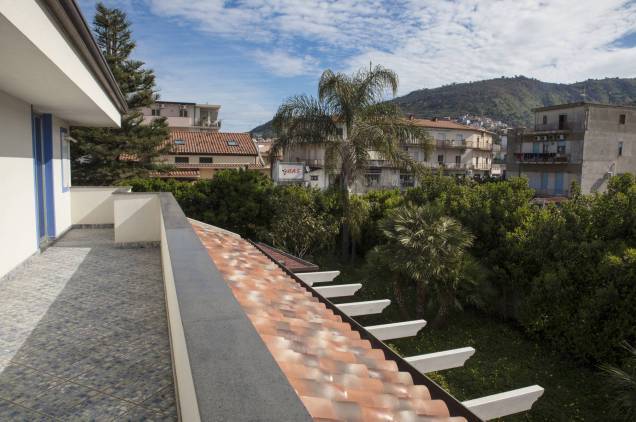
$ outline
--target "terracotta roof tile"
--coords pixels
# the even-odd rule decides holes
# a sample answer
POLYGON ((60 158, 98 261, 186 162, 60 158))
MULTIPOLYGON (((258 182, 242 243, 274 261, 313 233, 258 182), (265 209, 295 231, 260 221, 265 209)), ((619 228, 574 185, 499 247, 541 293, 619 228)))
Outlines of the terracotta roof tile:
POLYGON ((176 169, 178 170, 173 170, 165 172, 150 172, 150 176, 154 177, 165 178, 200 178, 200 173, 198 169, 176 169))
POLYGON ((197 169, 208 168, 217 169, 240 168, 245 168, 246 166, 250 169, 260 169, 264 168, 263 163, 251 163, 247 164, 243 163, 177 163, 173 165, 180 169, 188 169, 193 168, 197 169))
POLYGON ((410 374, 399 371, 396 362, 386 359, 382 351, 371 347, 371 342, 360 339, 360 334, 285 272, 254 246, 245 240, 203 224, 193 222, 193 228, 267 347, 312 417, 317 421, 381 421, 404 422, 435 421, 466 421, 461 417, 450 418, 447 404, 440 400, 431 400, 428 387, 414 384, 410 374))
POLYGON ((258 156, 258 152, 256 146, 249 133, 236 133, 201 131, 184 131, 174 130, 170 132, 167 142, 172 146, 172 154, 200 154, 223 155, 249 155, 258 156), (182 145, 176 141, 183 141, 182 145), (232 146, 233 141, 237 144, 232 146))

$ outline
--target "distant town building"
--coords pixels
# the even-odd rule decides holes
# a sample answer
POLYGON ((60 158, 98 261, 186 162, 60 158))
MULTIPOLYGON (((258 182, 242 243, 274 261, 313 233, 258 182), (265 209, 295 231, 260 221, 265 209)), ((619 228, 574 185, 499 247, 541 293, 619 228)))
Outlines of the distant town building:
POLYGON ((192 131, 172 130, 167 141, 171 147, 171 152, 160 157, 160 162, 174 166, 174 170, 168 172, 152 174, 156 177, 186 180, 211 179, 219 171, 225 169, 244 169, 257 170, 269 174, 260 157, 256 146, 249 133, 229 133, 206 131, 192 131))
MULTIPOLYGON (((445 174, 466 177, 487 177, 492 175, 493 140, 495 134, 484 129, 469 126, 445 119, 416 119, 408 117, 413 123, 426 129, 433 140, 432 148, 428 153, 422 145, 406 144, 402 146, 414 159, 429 168, 442 170, 445 174)), ((279 183, 303 183, 310 186, 324 189, 330 185, 336 177, 325 168, 325 152, 323 147, 314 145, 299 145, 284 151, 282 159, 274 165, 273 178, 279 183), (297 174, 302 168, 302 178, 297 174)), ((353 190, 360 193, 375 189, 388 188, 406 188, 415 186, 417 182, 414 174, 400 170, 371 150, 369 164, 363 177, 356 182, 353 190)))
POLYGON ((525 176, 539 196, 569 196, 572 182, 579 183, 582 193, 600 192, 606 189, 608 180, 612 175, 630 172, 636 174, 636 107, 599 104, 581 102, 533 109, 535 120, 533 129, 518 128, 508 131, 507 176, 525 176))
POLYGON ((167 122, 169 127, 173 128, 193 130, 200 130, 217 131, 221 128, 221 123, 218 116, 221 105, 215 105, 199 104, 188 102, 180 102, 158 101, 150 107, 145 107, 141 108, 144 122, 147 123, 159 117, 166 117, 167 122))

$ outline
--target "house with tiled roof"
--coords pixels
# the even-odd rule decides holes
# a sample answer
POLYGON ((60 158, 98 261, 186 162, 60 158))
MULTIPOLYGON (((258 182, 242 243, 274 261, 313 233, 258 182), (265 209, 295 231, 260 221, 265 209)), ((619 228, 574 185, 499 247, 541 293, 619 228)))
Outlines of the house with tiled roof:
POLYGON ((264 165, 258 150, 249 133, 236 133, 209 131, 171 130, 167 142, 170 152, 159 157, 160 162, 174 167, 173 170, 162 173, 154 173, 153 177, 172 178, 184 180, 209 179, 213 178, 216 172, 225 169, 247 169, 260 171, 267 174, 267 170, 264 165))

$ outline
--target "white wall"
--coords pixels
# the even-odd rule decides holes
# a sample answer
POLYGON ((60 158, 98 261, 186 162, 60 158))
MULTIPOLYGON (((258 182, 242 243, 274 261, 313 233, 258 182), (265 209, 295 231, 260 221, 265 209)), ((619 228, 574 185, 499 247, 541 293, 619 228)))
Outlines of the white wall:
POLYGON ((114 221, 115 243, 161 241, 160 224, 160 207, 159 196, 155 193, 129 193, 127 194, 117 194, 113 195, 114 205, 114 221))
MULTIPOLYGON (((69 229, 71 225, 71 194, 68 190, 64 193, 62 177, 62 168, 63 164, 62 160, 61 141, 61 128, 65 128, 68 134, 69 128, 67 123, 53 116, 52 128, 53 152, 53 186, 55 206, 55 233, 56 237, 60 236, 65 231, 69 229)), ((66 164, 65 171, 69 170, 70 166, 66 164)))
POLYGON ((0 278, 31 255, 37 251, 36 218, 34 184, 34 167, 32 151, 31 109, 29 104, 14 98, 0 91, 0 234, 0 278))

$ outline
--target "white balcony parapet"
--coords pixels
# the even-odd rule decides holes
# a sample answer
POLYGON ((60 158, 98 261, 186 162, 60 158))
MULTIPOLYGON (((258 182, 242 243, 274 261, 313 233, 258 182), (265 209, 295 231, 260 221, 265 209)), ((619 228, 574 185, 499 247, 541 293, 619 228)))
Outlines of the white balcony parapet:
POLYGON ((405 358, 405 360, 412 365, 422 373, 426 373, 431 372, 459 367, 463 366, 467 359, 471 357, 475 353, 475 349, 471 347, 465 347, 456 349, 420 355, 405 358))
POLYGON ((387 340, 391 339, 415 336, 426 324, 426 320, 414 320, 404 322, 385 324, 365 327, 367 331, 368 331, 380 340, 387 340))
POLYGON ((537 385, 527 387, 466 401, 461 403, 483 420, 489 420, 513 414, 530 410, 532 406, 538 398, 542 396, 544 389, 537 385))
POLYGON ((354 284, 347 284, 331 286, 316 287, 315 290, 319 293, 326 298, 340 297, 351 296, 355 294, 363 285, 359 283, 354 284))
POLYGON ((340 271, 322 271, 320 272, 316 272, 298 273, 296 274, 302 281, 311 286, 315 283, 324 283, 333 281, 340 273, 340 271))
POLYGON ((336 306, 342 311, 346 313, 349 316, 354 316, 376 314, 381 313, 386 307, 390 305, 391 301, 387 299, 379 300, 357 302, 337 304, 336 306))

